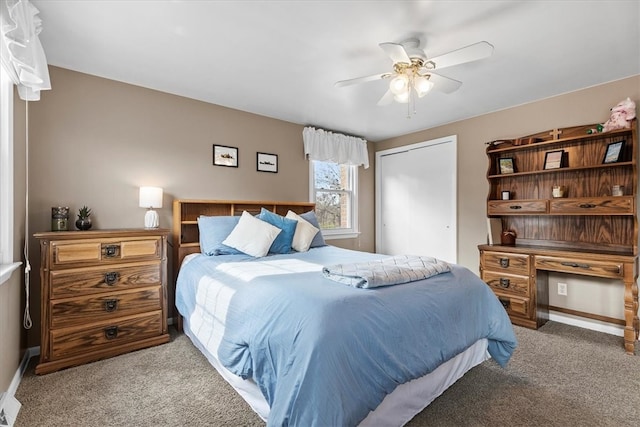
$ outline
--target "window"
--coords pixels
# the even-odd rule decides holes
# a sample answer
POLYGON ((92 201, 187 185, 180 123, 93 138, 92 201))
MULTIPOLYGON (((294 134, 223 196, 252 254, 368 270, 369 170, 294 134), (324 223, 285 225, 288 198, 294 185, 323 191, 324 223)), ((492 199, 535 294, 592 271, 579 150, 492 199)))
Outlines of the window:
POLYGON ((310 200, 316 203, 316 215, 325 238, 352 238, 358 235, 357 211, 357 193, 358 167, 353 165, 343 165, 330 162, 310 161, 310 200))
POLYGON ((21 264, 13 262, 13 216, 14 212, 13 199, 13 176, 14 172, 13 163, 13 84, 2 66, 0 66, 0 285, 9 279, 10 275, 21 264))

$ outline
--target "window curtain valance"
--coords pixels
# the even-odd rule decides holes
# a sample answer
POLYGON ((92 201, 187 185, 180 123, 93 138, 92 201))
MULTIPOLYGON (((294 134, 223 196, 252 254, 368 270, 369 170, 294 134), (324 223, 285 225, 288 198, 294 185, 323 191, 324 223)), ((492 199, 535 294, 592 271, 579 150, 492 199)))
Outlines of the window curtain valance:
POLYGON ((0 55, 2 65, 16 86, 21 99, 29 101, 36 101, 40 99, 40 91, 51 89, 46 57, 38 36, 42 29, 42 22, 38 15, 40 11, 27 0, 2 0, 0 4, 0 55))
POLYGON ((305 156, 310 160, 333 162, 338 164, 363 165, 365 169, 369 167, 369 158, 367 146, 367 141, 361 138, 354 137, 306 126, 303 130, 303 139, 305 156))

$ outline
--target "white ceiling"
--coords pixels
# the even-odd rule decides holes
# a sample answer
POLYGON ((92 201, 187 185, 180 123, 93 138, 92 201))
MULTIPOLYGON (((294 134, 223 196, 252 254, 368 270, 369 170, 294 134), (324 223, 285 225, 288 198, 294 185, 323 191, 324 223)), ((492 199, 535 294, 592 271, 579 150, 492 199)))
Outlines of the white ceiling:
POLYGON ((44 22, 41 38, 49 64, 296 123, 359 136, 375 141, 397 136, 607 82, 640 74, 640 1, 614 1, 212 1, 174 0, 158 1, 84 1, 32 0, 44 22), (400 42, 410 37, 418 37, 430 58, 482 40, 495 45, 491 58, 439 70, 440 74, 464 82, 459 90, 449 95, 433 91, 416 103, 416 114, 408 120, 406 103, 380 107, 375 104, 386 91, 387 81, 376 81, 348 87, 333 87, 336 81, 390 71, 393 63, 377 44, 384 42, 400 42))

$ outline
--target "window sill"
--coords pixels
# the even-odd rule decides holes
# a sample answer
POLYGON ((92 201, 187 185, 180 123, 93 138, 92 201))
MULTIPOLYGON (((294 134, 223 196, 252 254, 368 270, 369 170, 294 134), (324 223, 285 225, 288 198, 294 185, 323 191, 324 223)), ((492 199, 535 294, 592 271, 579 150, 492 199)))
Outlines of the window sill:
POLYGON ((359 232, 346 232, 342 233, 328 234, 324 231, 323 232, 323 236, 325 240, 349 239, 358 238, 360 234, 359 232))
POLYGON ((7 281, 11 276, 13 271, 14 271, 23 263, 19 262, 13 262, 15 263, 7 264, 0 264, 0 285, 1 285, 7 281))

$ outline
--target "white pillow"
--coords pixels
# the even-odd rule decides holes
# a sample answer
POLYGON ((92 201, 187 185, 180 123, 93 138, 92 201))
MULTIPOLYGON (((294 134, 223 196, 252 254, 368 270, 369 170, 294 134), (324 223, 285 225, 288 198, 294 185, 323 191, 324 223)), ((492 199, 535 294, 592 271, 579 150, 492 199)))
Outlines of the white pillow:
POLYGON ((307 252, 315 236, 320 230, 294 212, 289 210, 285 218, 293 219, 298 221, 292 243, 293 249, 299 252, 307 252))
POLYGON ((222 243, 254 257, 262 257, 266 255, 271 245, 281 231, 282 230, 251 215, 246 211, 243 212, 238 223, 227 237, 222 243))

